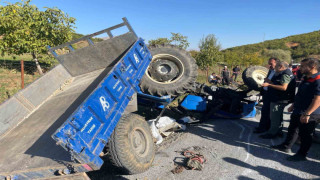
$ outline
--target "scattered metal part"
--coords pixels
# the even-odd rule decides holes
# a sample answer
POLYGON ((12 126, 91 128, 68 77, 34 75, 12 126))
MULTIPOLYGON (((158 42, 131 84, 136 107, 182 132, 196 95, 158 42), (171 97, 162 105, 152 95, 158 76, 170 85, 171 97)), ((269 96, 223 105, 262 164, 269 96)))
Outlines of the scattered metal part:
POLYGON ((182 172, 185 168, 182 166, 179 165, 177 166, 172 170, 170 171, 174 174, 178 174, 182 172))

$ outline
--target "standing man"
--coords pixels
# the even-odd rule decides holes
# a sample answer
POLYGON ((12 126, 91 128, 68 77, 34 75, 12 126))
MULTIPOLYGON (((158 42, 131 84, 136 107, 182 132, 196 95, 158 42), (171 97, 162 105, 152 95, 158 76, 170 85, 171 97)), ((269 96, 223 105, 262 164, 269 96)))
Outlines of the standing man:
POLYGON ((222 81, 223 85, 229 85, 230 83, 230 73, 227 67, 228 66, 224 66, 224 70, 223 68, 221 75, 222 75, 222 81))
MULTIPOLYGON (((268 87, 263 87, 261 91, 262 96, 263 104, 261 111, 261 116, 259 124, 259 126, 255 128, 254 134, 255 133, 262 133, 267 131, 270 127, 270 97, 271 97, 268 91, 268 87)), ((267 76, 267 78, 265 78, 265 82, 271 80, 275 73, 275 71, 274 71, 276 64, 280 61, 276 58, 271 58, 268 60, 269 70, 267 76)))
POLYGON ((240 73, 240 69, 238 65, 237 66, 233 68, 233 72, 232 77, 234 77, 234 79, 232 79, 236 82, 238 74, 240 73))
POLYGON ((288 132, 287 136, 285 140, 282 144, 271 147, 285 152, 291 152, 291 147, 295 142, 299 134, 301 142, 300 148, 296 154, 287 158, 287 160, 292 161, 302 161, 307 160, 306 157, 309 150, 312 144, 312 134, 316 125, 315 121, 319 119, 320 115, 320 74, 318 71, 319 64, 319 60, 315 58, 308 58, 301 61, 300 70, 304 77, 300 84, 293 104, 288 109, 289 112, 293 112, 290 118, 290 124, 288 128, 288 132))
POLYGON ((261 138, 268 139, 276 138, 278 135, 282 135, 283 110, 288 104, 294 102, 295 91, 296 85, 294 77, 292 73, 289 68, 288 63, 284 62, 285 61, 281 61, 276 64, 275 70, 275 74, 271 80, 266 82, 261 85, 264 87, 268 87, 269 94, 271 94, 270 99, 270 119, 271 124, 269 129, 266 134, 260 136, 261 138))

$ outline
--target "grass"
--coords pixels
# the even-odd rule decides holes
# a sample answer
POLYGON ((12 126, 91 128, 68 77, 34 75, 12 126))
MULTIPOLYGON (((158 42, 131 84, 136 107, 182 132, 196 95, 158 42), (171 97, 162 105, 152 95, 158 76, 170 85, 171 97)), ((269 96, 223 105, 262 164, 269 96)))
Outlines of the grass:
MULTIPOLYGON (((4 102, 5 100, 9 98, 16 93, 21 89, 21 72, 17 71, 16 69, 12 69, 0 68, 0 103, 4 102)), ((25 87, 32 82, 41 76, 37 73, 33 73, 35 74, 24 74, 25 87)))
MULTIPOLYGON (((204 70, 198 70, 198 73, 197 82, 201 83, 205 83, 207 85, 212 85, 208 83, 208 79, 206 71, 204 70)), ((221 76, 221 71, 223 68, 223 66, 221 66, 217 65, 217 66, 210 67, 208 73, 209 73, 208 76, 209 75, 214 72, 218 75, 221 76)), ((241 84, 243 84, 243 81, 241 76, 243 75, 241 74, 239 74, 237 78, 237 82, 241 84)), ((230 73, 231 73, 232 73, 232 69, 229 69, 230 73)), ((245 69, 244 67, 241 72, 245 69)), ((229 74, 231 75, 233 74, 229 74)))
POLYGON ((14 56, 5 54, 4 56, 0 56, 0 60, 5 60, 18 61, 22 60, 27 61, 32 61, 32 59, 33 59, 31 54, 16 55, 14 56))
MULTIPOLYGON (((25 61, 25 73, 24 75, 25 87, 32 82, 41 76, 37 73, 36 67, 31 54, 15 55, 16 56, 6 54, 2 56, 0 54, 0 104, 4 102, 4 101, 12 96, 16 93, 21 89, 21 76, 20 67, 21 69, 20 61, 23 60, 25 61)), ((52 65, 44 63, 41 63, 42 66, 44 70, 47 70, 52 65)))

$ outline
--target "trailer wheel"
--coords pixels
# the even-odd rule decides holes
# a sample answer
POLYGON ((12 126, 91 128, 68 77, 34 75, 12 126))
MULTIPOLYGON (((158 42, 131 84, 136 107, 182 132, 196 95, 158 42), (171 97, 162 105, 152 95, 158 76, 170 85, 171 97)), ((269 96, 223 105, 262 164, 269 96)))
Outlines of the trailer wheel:
POLYGON ((153 140, 148 123, 141 116, 134 114, 130 113, 130 114, 122 116, 117 125, 109 140, 107 147, 109 152, 109 156, 111 160, 114 165, 122 170, 127 174, 134 174, 141 173, 147 170, 151 166, 154 159, 155 154, 155 150, 153 140))
POLYGON ((161 96, 166 95, 171 95, 175 96, 183 93, 196 81, 197 75, 197 66, 195 61, 188 52, 182 49, 172 45, 160 45, 149 47, 149 49, 153 57, 153 58, 141 81, 140 86, 143 92, 153 95, 157 95, 161 96))
POLYGON ((251 89, 255 90, 259 90, 261 88, 261 84, 264 82, 264 78, 266 78, 268 73, 268 69, 264 67, 260 66, 251 66, 244 70, 244 71, 242 74, 242 78, 244 83, 251 89))

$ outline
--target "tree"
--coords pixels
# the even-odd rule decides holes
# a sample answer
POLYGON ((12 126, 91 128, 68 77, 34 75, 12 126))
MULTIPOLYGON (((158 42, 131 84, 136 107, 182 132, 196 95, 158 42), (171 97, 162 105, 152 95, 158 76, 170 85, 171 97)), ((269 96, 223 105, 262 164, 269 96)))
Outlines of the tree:
POLYGON ((290 64, 292 59, 291 56, 291 52, 287 50, 277 49, 272 49, 270 50, 266 50, 263 55, 269 58, 272 57, 274 57, 280 59, 281 61, 285 61, 290 64))
POLYGON ((221 46, 213 34, 210 34, 200 40, 199 47, 200 52, 199 53, 196 59, 198 65, 201 69, 205 69, 214 64, 222 60, 223 58, 221 51, 220 53, 221 47, 221 46))
POLYGON ((150 40, 149 39, 148 44, 153 46, 155 45, 159 45, 166 44, 164 45, 171 44, 172 44, 184 49, 188 48, 190 43, 188 42, 187 37, 188 36, 183 36, 183 35, 179 33, 175 33, 171 32, 171 37, 170 39, 166 38, 158 38, 154 40, 150 40))
POLYGON ((259 54, 257 53, 248 53, 243 55, 241 60, 243 61, 240 63, 246 67, 250 66, 251 65, 262 65, 263 61, 264 61, 263 58, 259 57, 259 54))
POLYGON ((19 55, 26 53, 30 53, 36 63, 39 73, 42 74, 41 68, 38 62, 39 55, 43 54, 47 54, 46 46, 56 46, 71 39, 75 21, 75 18, 70 17, 58 8, 48 8, 44 11, 40 11, 36 6, 30 4, 31 0, 22 0, 22 2, 18 2, 14 4, 9 3, 5 6, 0 6, 0 36, 2 36, 2 40, 0 42, 0 49, 3 55, 5 53, 19 55))
POLYGON ((160 38, 153 40, 149 40, 148 43, 150 46, 161 45, 163 44, 166 45, 170 44, 172 41, 167 38, 160 38))
POLYGON ((171 40, 172 43, 177 46, 184 49, 188 48, 190 43, 187 40, 187 36, 183 36, 183 35, 179 33, 175 33, 171 32, 172 35, 171 40))
POLYGON ((209 66, 213 65, 213 64, 218 62, 222 60, 223 58, 223 56, 221 52, 220 53, 221 47, 221 46, 219 42, 218 42, 216 38, 213 34, 210 34, 200 40, 199 47, 200 51, 197 56, 196 59, 196 61, 198 65, 201 69, 205 69, 207 73, 207 79, 208 77, 208 72, 209 66))
POLYGON ((197 55, 198 57, 199 51, 195 50, 190 50, 189 52, 191 56, 195 59, 196 59, 197 55))
POLYGON ((230 51, 228 50, 223 52, 224 57, 224 61, 226 64, 227 65, 232 67, 236 65, 239 65, 241 62, 242 55, 236 51, 230 51))

